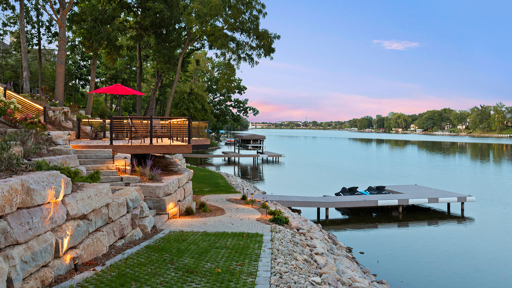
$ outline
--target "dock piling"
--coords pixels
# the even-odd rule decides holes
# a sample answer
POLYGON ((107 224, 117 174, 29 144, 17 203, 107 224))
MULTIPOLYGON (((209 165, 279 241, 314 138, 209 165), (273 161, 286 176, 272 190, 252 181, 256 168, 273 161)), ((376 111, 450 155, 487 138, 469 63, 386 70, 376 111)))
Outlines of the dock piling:
POLYGON ((451 212, 451 207, 450 203, 447 203, 447 213, 450 214, 451 212))
POLYGON ((319 223, 320 219, 320 207, 317 207, 317 220, 319 223))
POLYGON ((461 202, 461 214, 464 218, 464 202, 461 202))
POLYGON ((329 220, 329 208, 326 207, 325 210, 325 219, 327 223, 329 220))

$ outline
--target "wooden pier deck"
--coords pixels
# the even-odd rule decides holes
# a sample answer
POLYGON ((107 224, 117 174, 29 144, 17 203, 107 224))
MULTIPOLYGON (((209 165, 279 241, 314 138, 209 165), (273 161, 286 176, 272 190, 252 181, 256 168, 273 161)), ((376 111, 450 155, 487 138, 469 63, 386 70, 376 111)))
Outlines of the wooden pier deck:
POLYGON ((240 158, 253 158, 253 164, 256 164, 257 159, 260 158, 267 157, 267 163, 269 158, 273 158, 274 162, 277 158, 278 163, 280 157, 284 157, 284 155, 277 153, 271 152, 267 152, 256 154, 243 154, 235 152, 227 151, 222 151, 222 154, 218 154, 214 155, 210 154, 183 154, 183 157, 190 158, 196 158, 200 159, 200 163, 203 164, 203 159, 216 158, 224 158, 229 160, 230 162, 232 158, 234 162, 238 157, 238 163, 240 160, 240 158))
POLYGON ((259 194, 253 196, 257 199, 272 201, 287 207, 316 207, 319 219, 320 208, 326 208, 326 220, 328 220, 328 208, 357 208, 372 207, 397 206, 401 215, 403 205, 446 203, 449 212, 451 203, 461 202, 461 213, 464 214, 464 202, 473 202, 477 199, 470 195, 461 194, 418 185, 393 185, 391 186, 386 186, 386 190, 392 194, 366 195, 342 196, 321 197, 296 196, 259 194))

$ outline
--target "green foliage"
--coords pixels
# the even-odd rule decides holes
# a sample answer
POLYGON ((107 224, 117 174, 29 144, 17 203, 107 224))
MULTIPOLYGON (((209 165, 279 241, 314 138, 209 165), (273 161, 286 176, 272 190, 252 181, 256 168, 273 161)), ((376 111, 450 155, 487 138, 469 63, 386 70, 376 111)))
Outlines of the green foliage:
POLYGON ((269 207, 266 202, 263 202, 260 207, 260 208, 268 210, 269 208, 269 207))
POLYGON ((82 182, 85 183, 98 183, 101 179, 101 171, 97 170, 86 176, 81 175, 81 171, 75 168, 71 168, 67 166, 57 165, 53 165, 49 164, 46 160, 42 159, 37 161, 33 164, 33 169, 36 171, 49 171, 56 170, 70 178, 72 183, 82 182))
POLYGON ((194 194, 197 195, 220 194, 234 194, 238 193, 226 180, 221 174, 215 172, 208 169, 190 166, 188 168, 194 171, 193 181, 194 185, 194 194))
POLYGON ((268 210, 268 214, 272 216, 283 216, 284 214, 284 212, 278 209, 270 209, 272 210, 268 210))
POLYGON ((246 194, 242 194, 241 198, 240 199, 244 201, 246 201, 248 198, 246 194))
POLYGON ((277 216, 275 216, 270 219, 269 220, 269 221, 279 225, 282 225, 289 224, 289 218, 281 215, 277 216))
POLYGON ((258 201, 254 199, 248 199, 250 200, 246 200, 245 203, 245 204, 250 205, 252 205, 258 201))
POLYGON ((50 136, 46 135, 41 131, 34 129, 21 129, 9 133, 4 137, 5 141, 16 142, 20 145, 23 150, 22 158, 29 159, 35 156, 39 153, 46 151, 46 149, 54 145, 53 141, 50 136))
POLYGON ((204 201, 200 201, 198 205, 199 208, 201 209, 205 207, 207 207, 207 203, 204 201))
POLYGON ((210 143, 209 147, 218 147, 218 144, 215 140, 211 139, 210 138, 210 143))
POLYGON ((200 207, 201 211, 206 212, 210 212, 210 211, 209 207, 206 206, 201 208, 200 207))
POLYGON ((14 151, 11 143, 7 141, 0 140, 0 171, 8 171, 16 173, 23 169, 23 157, 14 151))
POLYGON ((192 206, 187 206, 184 211, 184 214, 188 216, 190 215, 194 215, 195 213, 195 212, 192 206))

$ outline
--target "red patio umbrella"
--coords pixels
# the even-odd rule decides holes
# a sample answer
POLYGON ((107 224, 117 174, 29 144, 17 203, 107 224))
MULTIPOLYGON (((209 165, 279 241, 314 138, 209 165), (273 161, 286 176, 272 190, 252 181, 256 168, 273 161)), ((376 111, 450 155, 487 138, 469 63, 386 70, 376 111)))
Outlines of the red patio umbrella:
POLYGON ((122 85, 120 84, 115 84, 110 86, 97 89, 88 93, 106 94, 125 95, 146 95, 143 93, 138 91, 122 85))

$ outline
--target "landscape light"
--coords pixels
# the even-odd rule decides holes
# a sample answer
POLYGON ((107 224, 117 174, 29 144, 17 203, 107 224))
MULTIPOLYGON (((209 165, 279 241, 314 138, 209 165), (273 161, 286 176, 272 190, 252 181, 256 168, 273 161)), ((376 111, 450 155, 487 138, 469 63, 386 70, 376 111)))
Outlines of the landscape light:
POLYGON ((268 205, 268 201, 266 199, 265 202, 266 208, 265 206, 266 213, 266 217, 268 217, 268 209, 269 209, 268 205))
POLYGON ((180 205, 182 201, 180 200, 177 201, 179 207, 178 208, 178 218, 180 218, 180 205))
POLYGON ((251 206, 253 206, 254 198, 254 193, 251 193, 252 201, 251 202, 251 206))
POLYGON ((124 157, 125 163, 125 175, 127 172, 127 157, 124 157))
POLYGON ((72 134, 68 133, 68 145, 70 145, 70 139, 71 135, 72 134))
POLYGON ((78 260, 77 260, 73 258, 74 266, 75 273, 76 271, 78 274, 79 270, 79 265, 78 260))

